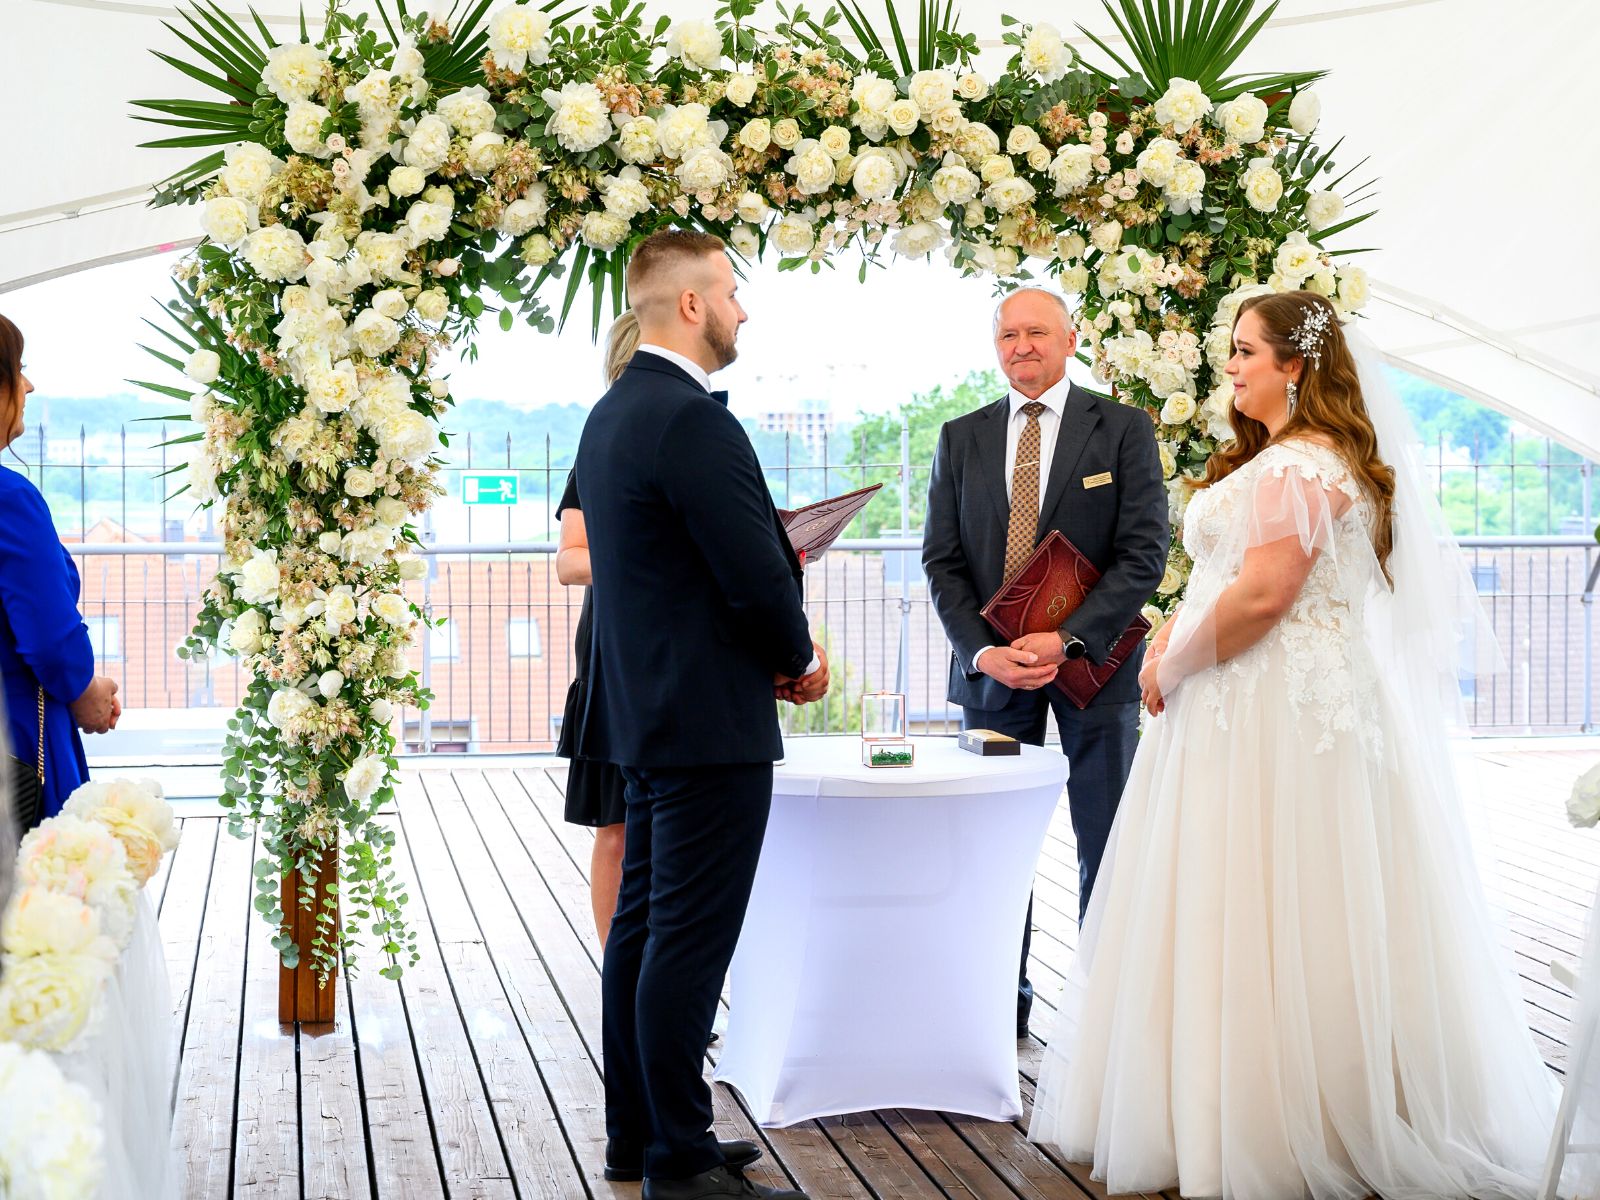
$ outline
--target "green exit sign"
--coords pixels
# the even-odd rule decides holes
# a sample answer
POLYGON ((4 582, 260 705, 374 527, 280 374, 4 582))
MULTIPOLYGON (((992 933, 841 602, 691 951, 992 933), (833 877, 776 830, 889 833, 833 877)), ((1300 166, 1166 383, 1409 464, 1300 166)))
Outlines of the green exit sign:
POLYGON ((517 503, 519 496, 519 476, 515 473, 465 473, 462 477, 462 501, 469 505, 508 505, 517 503))

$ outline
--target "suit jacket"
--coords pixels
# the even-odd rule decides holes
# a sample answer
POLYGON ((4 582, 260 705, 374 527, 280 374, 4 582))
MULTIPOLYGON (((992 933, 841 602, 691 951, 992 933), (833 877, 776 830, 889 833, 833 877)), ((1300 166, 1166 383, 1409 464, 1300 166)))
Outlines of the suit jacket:
MULTIPOLYGON (((1071 386, 1064 404, 1036 532, 1036 541, 1058 529, 1103 573, 1100 582, 1061 628, 1084 640, 1089 659, 1102 661, 1155 590, 1165 570, 1169 547, 1168 502, 1152 423, 1146 413, 1071 386), (1083 480, 1108 472, 1111 483, 1086 489, 1083 480)), ((980 616, 980 610, 1002 585, 1009 509, 1005 471, 1009 396, 944 424, 932 468, 922 553, 932 601, 953 648, 947 696, 955 704, 982 709, 1001 709, 1012 690, 972 668, 973 657, 983 646, 1007 644, 980 616)), ((1137 701, 1142 646, 1115 674, 1092 703, 1137 701)))
POLYGON ((628 766, 672 767, 773 761, 783 754, 772 688, 775 673, 798 678, 814 653, 801 598, 801 568, 784 535, 754 451, 740 422, 683 370, 657 354, 640 353, 596 406, 585 424, 574 466, 588 536, 593 584, 593 629, 589 708, 584 724, 583 755, 628 766))

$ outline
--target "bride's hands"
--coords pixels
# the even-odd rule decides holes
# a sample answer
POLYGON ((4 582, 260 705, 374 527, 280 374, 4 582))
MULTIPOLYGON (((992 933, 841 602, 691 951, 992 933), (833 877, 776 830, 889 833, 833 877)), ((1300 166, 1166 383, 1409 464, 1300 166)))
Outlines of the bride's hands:
POLYGON ((1160 690, 1157 678, 1158 668, 1161 657, 1161 653, 1150 653, 1146 658, 1139 675, 1139 682, 1143 703, 1152 716, 1160 715, 1165 707, 1165 700, 1160 690))

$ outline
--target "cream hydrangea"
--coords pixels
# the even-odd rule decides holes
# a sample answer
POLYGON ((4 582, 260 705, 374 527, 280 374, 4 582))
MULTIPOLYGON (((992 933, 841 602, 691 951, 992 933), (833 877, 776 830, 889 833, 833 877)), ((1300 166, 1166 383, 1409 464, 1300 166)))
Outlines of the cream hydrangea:
POLYGON ((488 36, 489 52, 499 70, 522 73, 528 64, 541 65, 547 61, 549 48, 547 38, 551 21, 547 13, 533 4, 509 4, 496 11, 489 21, 488 36))
POLYGON ((1166 91, 1154 106, 1155 119, 1163 125, 1171 125, 1177 134, 1185 134, 1212 112, 1213 105, 1198 84, 1191 80, 1175 77, 1170 80, 1166 91))

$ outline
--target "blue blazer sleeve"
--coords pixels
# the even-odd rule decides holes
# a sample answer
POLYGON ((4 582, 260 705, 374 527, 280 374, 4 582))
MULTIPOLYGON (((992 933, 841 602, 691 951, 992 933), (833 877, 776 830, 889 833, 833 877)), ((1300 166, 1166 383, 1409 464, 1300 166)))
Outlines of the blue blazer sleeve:
POLYGON ((17 654, 30 668, 49 696, 66 705, 82 694, 94 675, 94 657, 88 631, 78 611, 78 581, 57 535, 43 497, 31 483, 14 472, 0 471, 11 478, 0 481, 0 604, 16 642, 17 654))

